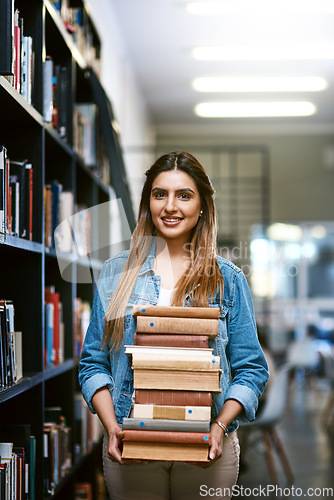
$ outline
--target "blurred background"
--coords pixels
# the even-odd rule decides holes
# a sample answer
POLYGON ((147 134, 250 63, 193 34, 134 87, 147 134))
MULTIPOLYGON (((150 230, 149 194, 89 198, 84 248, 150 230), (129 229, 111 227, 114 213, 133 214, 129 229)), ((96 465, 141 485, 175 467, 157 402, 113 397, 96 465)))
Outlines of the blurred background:
POLYGON ((239 486, 250 487, 275 483, 282 487, 292 483, 306 494, 308 488, 332 487, 334 418, 334 196, 334 0, 253 1, 231 0, 189 2, 182 0, 89 0, 87 4, 101 37, 101 79, 113 105, 130 185, 133 205, 136 212, 144 173, 157 155, 174 149, 188 150, 198 157, 208 172, 215 187, 219 226, 218 248, 220 254, 233 261, 244 270, 252 290, 261 340, 272 369, 271 383, 262 402, 257 424, 241 428, 242 456, 239 486))

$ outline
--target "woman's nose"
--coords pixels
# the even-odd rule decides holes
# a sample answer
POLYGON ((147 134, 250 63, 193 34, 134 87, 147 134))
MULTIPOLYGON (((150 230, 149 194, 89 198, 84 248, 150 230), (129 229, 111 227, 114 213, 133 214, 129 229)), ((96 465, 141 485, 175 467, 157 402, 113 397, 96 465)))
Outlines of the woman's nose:
POLYGON ((169 212, 173 212, 173 211, 177 210, 175 199, 175 197, 173 196, 168 196, 166 200, 166 203, 165 210, 169 212))

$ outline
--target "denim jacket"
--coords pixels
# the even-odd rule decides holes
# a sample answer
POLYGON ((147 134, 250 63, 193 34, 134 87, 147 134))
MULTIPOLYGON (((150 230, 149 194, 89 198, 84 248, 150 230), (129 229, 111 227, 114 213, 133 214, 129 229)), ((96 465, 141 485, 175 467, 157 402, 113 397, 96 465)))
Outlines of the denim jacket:
MULTIPOLYGON (((112 395, 117 421, 122 425, 123 418, 129 415, 132 405, 133 383, 133 371, 127 355, 125 353, 124 345, 133 344, 133 336, 137 326, 132 315, 133 304, 157 304, 162 279, 153 272, 153 262, 155 251, 155 238, 145 263, 141 268, 127 307, 124 325, 123 345, 119 351, 111 351, 107 348, 101 349, 100 345, 104 330, 104 316, 128 255, 128 251, 123 252, 105 262, 100 274, 97 291, 95 295, 91 319, 86 335, 79 365, 79 381, 83 395, 90 409, 94 413, 91 401, 96 391, 103 387, 107 387, 112 395)), ((216 257, 224 278, 224 298, 220 302, 218 292, 211 300, 210 307, 218 307, 220 311, 218 336, 209 342, 214 354, 220 356, 222 372, 220 382, 221 392, 213 394, 212 419, 216 418, 226 399, 235 399, 243 405, 244 411, 238 419, 252 421, 255 417, 259 397, 262 393, 268 378, 268 369, 266 361, 258 341, 252 301, 247 281, 242 271, 229 261, 218 256, 216 257)), ((236 419, 229 427, 230 432, 239 427, 236 419)), ((188 305, 186 296, 184 306, 188 305)))

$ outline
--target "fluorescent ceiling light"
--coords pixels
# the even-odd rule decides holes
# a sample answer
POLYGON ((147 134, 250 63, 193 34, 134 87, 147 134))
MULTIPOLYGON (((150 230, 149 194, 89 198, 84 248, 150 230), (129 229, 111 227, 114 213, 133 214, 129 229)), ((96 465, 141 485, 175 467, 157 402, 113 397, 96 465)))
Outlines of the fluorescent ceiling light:
POLYGON ((192 55, 193 59, 210 61, 227 60, 233 61, 234 60, 323 60, 334 59, 334 45, 314 45, 310 46, 304 45, 277 45, 273 46, 264 44, 257 46, 248 45, 240 46, 223 46, 197 47, 192 50, 192 55))
POLYGON ((327 84, 326 80, 320 77, 199 77, 194 80, 192 85, 195 90, 201 92, 286 92, 321 91, 327 88, 327 84))
POLYGON ((203 15, 238 14, 275 15, 279 13, 290 14, 315 13, 334 13, 334 0, 283 0, 279 1, 261 0, 228 0, 226 1, 205 1, 190 2, 186 4, 187 11, 192 14, 203 15))
POLYGON ((292 102, 281 102, 277 101, 273 102, 264 102, 207 102, 199 103, 195 108, 195 113, 201 117, 225 118, 240 117, 282 117, 305 116, 313 115, 316 111, 316 108, 314 104, 306 101, 292 102))

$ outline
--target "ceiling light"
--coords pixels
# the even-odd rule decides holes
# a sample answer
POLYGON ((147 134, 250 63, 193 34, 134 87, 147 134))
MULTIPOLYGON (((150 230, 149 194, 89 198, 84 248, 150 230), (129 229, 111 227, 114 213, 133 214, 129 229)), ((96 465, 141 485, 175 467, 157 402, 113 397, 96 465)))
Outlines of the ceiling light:
POLYGON ((186 6, 187 11, 192 14, 203 15, 235 14, 240 15, 240 13, 247 14, 254 14, 273 15, 278 13, 291 14, 314 13, 334 13, 334 0, 281 0, 276 2, 265 0, 254 0, 251 2, 248 0, 228 0, 226 1, 209 1, 205 2, 201 1, 187 3, 186 6))
POLYGON ((316 111, 316 107, 313 103, 305 101, 293 102, 281 102, 277 101, 273 102, 264 102, 209 102, 199 103, 195 108, 195 113, 201 117, 220 117, 224 118, 241 117, 282 117, 305 116, 313 115, 316 111))
POLYGON ((326 80, 320 77, 199 77, 194 80, 192 85, 195 90, 201 92, 287 92, 320 91, 324 90, 327 86, 326 80))
POLYGON ((197 47, 192 50, 192 58, 199 60, 213 61, 224 60, 286 60, 311 60, 334 59, 334 45, 314 45, 310 46, 304 45, 277 45, 273 46, 264 44, 257 46, 248 45, 242 46, 223 46, 197 47))

